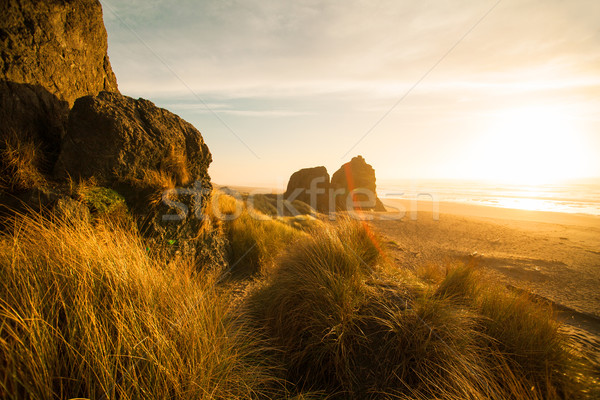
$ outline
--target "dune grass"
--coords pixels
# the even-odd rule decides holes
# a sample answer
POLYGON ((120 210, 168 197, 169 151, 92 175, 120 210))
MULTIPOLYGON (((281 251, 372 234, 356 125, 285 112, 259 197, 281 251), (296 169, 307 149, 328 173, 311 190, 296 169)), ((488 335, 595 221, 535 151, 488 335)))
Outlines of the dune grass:
POLYGON ((244 201, 248 204, 251 209, 272 217, 290 217, 306 215, 314 216, 316 212, 310 205, 298 200, 289 201, 284 199, 282 195, 272 194, 254 194, 250 196, 244 196, 244 201))
POLYGON ((258 393, 269 394, 273 383, 272 374, 259 353, 259 341, 241 328, 228 305, 227 295, 220 292, 214 284, 216 275, 194 276, 196 269, 183 260, 171 261, 150 258, 141 237, 115 227, 93 226, 84 221, 52 222, 41 219, 19 218, 14 222, 15 234, 3 236, 0 249, 0 385, 1 397, 18 399, 89 398, 103 399, 178 398, 254 398, 258 393))
POLYGON ((10 131, 0 143, 0 189, 13 191, 36 188, 45 183, 46 179, 41 171, 43 161, 41 152, 39 148, 33 141, 19 137, 16 132, 10 131))
POLYGON ((293 228, 297 230, 309 232, 322 228, 324 226, 322 221, 310 215, 299 215, 297 216, 289 216, 277 217, 276 220, 293 228))
POLYGON ((91 222, 77 219, 49 221, 39 217, 16 217, 13 231, 0 237, 0 397, 18 399, 95 398, 99 399, 180 398, 415 399, 583 399, 583 389, 572 377, 576 363, 550 307, 484 281, 476 265, 426 266, 415 272, 394 264, 387 256, 381 240, 365 224, 350 219, 304 229, 248 208, 243 201, 222 193, 215 193, 209 208, 215 213, 211 218, 226 217, 222 225, 230 244, 232 272, 242 279, 229 285, 220 268, 200 268, 185 257, 168 258, 151 250, 137 232, 103 219, 91 222))
POLYGON ((297 239, 303 235, 300 229, 295 229, 292 225, 273 218, 255 209, 248 207, 246 203, 222 192, 214 192, 213 197, 217 213, 224 219, 224 228, 229 244, 229 260, 232 274, 237 277, 247 277, 266 272, 273 264, 277 256, 289 246, 293 245, 297 239))
POLYGON ((360 223, 347 221, 337 227, 322 230, 302 239, 279 259, 278 267, 248 298, 248 313, 282 351, 283 362, 287 369, 287 379, 299 386, 334 393, 340 398, 389 398, 498 399, 535 399, 576 398, 580 395, 578 385, 570 379, 570 352, 551 311, 546 307, 487 284, 478 279, 473 265, 450 268, 440 282, 425 284, 409 271, 400 269, 387 263, 375 237, 360 223))

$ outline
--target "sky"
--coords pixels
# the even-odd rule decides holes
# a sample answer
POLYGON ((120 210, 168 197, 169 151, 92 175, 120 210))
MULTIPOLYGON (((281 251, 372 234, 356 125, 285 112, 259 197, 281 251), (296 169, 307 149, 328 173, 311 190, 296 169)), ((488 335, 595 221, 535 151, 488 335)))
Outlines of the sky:
POLYGON ((123 95, 146 98, 191 122, 202 134, 214 157, 209 173, 217 184, 282 187, 295 170, 324 164, 331 175, 344 163, 360 153, 375 169, 378 181, 398 179, 478 179, 519 183, 545 183, 562 179, 600 177, 600 0, 328 0, 178 0, 101 0, 109 41, 109 56, 123 95))

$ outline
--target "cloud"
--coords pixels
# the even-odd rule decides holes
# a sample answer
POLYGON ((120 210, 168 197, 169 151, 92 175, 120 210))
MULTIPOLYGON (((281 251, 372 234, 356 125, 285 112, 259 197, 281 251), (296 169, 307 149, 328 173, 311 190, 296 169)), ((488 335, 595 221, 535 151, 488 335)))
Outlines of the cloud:
MULTIPOLYGON (((275 159, 289 143, 301 154, 310 154, 316 160, 331 156, 331 147, 356 141, 435 65, 439 63, 359 146, 356 151, 388 158, 388 176, 394 176, 393 165, 407 161, 396 168, 410 171, 419 167, 431 175, 443 170, 449 153, 459 159, 464 156, 464 144, 486 129, 497 110, 529 104, 558 105, 573 115, 582 115, 590 121, 586 131, 596 132, 600 125, 597 109, 600 96, 600 2, 596 0, 504 0, 460 42, 456 44, 498 0, 370 0, 305 0, 289 1, 267 0, 132 0, 102 0, 109 39, 109 54, 123 94, 146 97, 196 123, 207 137, 217 166, 234 166, 247 150, 236 142, 227 129, 205 109, 204 101, 254 147, 260 148, 261 159, 275 159), (406 150, 402 157, 380 150, 382 141, 406 150)), ((273 173, 273 165, 253 168, 254 175, 273 173)), ((293 159, 285 154, 282 164, 293 159)), ((239 172, 231 168, 231 177, 239 172)), ((254 157, 248 153, 248 164, 254 157)))
MULTIPOLYGON (((365 87, 400 85, 415 81, 443 55, 496 2, 459 0, 454 2, 424 1, 383 1, 367 2, 356 0, 283 2, 272 0, 236 1, 179 1, 176 6, 166 0, 116 2, 112 0, 103 0, 110 39, 110 55, 124 87, 133 91, 182 92, 187 90, 180 80, 199 92, 230 92, 234 96, 255 91, 259 97, 268 92, 312 92, 316 94, 365 87), (149 48, 142 45, 123 23, 135 31, 149 48), (176 76, 158 58, 164 59, 176 76)), ((600 38, 596 25, 600 12, 600 2, 580 0, 571 2, 528 0, 517 3, 503 2, 442 62, 428 80, 440 82, 478 80, 505 70, 524 71, 535 69, 546 70, 548 79, 561 78, 567 73, 600 71, 600 54, 597 50, 600 38)), ((513 74, 514 81, 528 80, 530 76, 513 74)))
POLYGON ((168 101, 161 104, 161 106, 174 110, 198 114, 210 114, 214 113, 223 114, 252 117, 286 117, 308 115, 311 114, 306 111, 302 111, 286 109, 231 109, 232 104, 216 103, 203 103, 193 102, 194 100, 192 97, 191 102, 181 103, 169 103, 168 101))

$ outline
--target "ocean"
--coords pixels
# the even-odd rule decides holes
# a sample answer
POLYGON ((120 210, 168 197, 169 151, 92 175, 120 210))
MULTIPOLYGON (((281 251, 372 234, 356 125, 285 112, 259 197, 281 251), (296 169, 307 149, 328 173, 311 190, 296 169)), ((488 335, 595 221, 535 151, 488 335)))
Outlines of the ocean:
POLYGON ((600 216, 600 180, 555 184, 533 185, 494 184, 471 181, 439 180, 401 180, 397 181, 379 181, 377 187, 378 196, 383 200, 396 198, 409 199, 429 200, 433 199, 443 202, 452 202, 505 208, 593 215, 600 216))

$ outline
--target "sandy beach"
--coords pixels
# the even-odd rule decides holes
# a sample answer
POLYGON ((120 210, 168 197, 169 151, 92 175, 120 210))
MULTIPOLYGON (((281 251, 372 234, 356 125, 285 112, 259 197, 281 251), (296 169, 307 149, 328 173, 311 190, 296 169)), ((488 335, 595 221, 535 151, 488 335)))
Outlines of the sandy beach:
POLYGON ((388 213, 373 213, 372 225, 384 238, 396 262, 403 265, 417 266, 433 262, 440 263, 476 257, 485 271, 505 284, 518 289, 529 291, 555 303, 561 318, 573 328, 572 333, 591 345, 595 351, 600 351, 600 217, 576 214, 517 210, 453 203, 439 203, 439 210, 433 208, 431 202, 419 202, 415 211, 415 204, 407 200, 384 200, 388 213))

